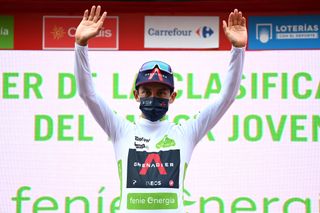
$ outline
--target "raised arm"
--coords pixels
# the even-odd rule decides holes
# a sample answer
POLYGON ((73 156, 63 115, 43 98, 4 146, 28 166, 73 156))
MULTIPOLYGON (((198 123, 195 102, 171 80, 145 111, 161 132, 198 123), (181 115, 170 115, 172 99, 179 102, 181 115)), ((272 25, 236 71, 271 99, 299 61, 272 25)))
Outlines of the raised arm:
POLYGON ((239 89, 241 79, 244 60, 244 49, 247 43, 247 36, 246 19, 242 16, 242 12, 236 9, 229 14, 228 25, 224 19, 223 22, 223 26, 224 32, 226 36, 232 45, 233 47, 231 51, 231 59, 229 64, 227 76, 224 83, 221 93, 220 98, 222 102, 231 102, 229 105, 235 100, 235 97, 239 89))
POLYGON ((228 39, 233 46, 231 52, 231 58, 229 63, 227 75, 223 84, 223 86, 218 98, 213 101, 199 113, 197 117, 193 119, 186 123, 187 131, 191 133, 190 137, 193 137, 194 145, 217 123, 233 102, 239 89, 242 75, 242 71, 244 62, 244 50, 247 43, 247 36, 246 21, 241 12, 236 9, 229 14, 228 24, 223 20, 223 26, 225 34, 228 39))
POLYGON ((85 103, 88 107, 95 119, 105 132, 110 136, 113 141, 117 141, 117 136, 121 135, 122 127, 128 123, 124 121, 124 119, 116 115, 104 101, 96 92, 94 86, 91 75, 88 53, 88 48, 87 44, 89 39, 97 35, 102 26, 104 20, 106 16, 106 12, 99 18, 101 8, 93 6, 91 9, 90 15, 88 17, 88 10, 85 11, 83 18, 77 29, 76 33, 75 56, 75 61, 74 70, 76 78, 78 92, 80 96, 85 103))

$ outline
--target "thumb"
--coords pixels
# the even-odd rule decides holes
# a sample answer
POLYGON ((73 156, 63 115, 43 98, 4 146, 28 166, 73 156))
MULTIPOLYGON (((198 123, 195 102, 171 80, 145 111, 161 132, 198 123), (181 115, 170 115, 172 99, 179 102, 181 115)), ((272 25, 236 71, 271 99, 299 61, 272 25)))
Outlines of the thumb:
POLYGON ((225 20, 223 20, 223 28, 225 35, 227 31, 227 24, 225 20))

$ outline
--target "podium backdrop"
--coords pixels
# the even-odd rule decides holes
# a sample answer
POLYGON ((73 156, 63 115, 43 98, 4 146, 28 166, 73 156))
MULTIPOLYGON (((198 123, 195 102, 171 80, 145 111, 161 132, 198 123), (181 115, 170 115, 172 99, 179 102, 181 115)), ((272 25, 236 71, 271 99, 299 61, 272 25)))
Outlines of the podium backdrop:
MULTIPOLYGON (((306 212, 311 213, 319 212, 320 174, 320 149, 319 145, 320 129, 319 101, 320 97, 320 73, 319 66, 320 52, 316 50, 303 50, 301 51, 247 51, 246 56, 243 77, 240 90, 237 99, 220 121, 197 146, 193 154, 186 177, 185 205, 188 212, 266 212, 273 213, 286 212, 295 213, 306 212)), ((107 136, 94 120, 86 106, 77 95, 73 73, 74 53, 70 51, 0 51, 0 212, 6 213, 21 212, 84 212, 97 213, 117 212, 119 189, 118 173, 112 145, 107 136)), ((116 112, 132 121, 138 119, 140 113, 138 103, 132 98, 132 91, 135 75, 143 62, 154 59, 166 61, 174 68, 178 98, 169 108, 168 119, 175 122, 182 122, 195 114, 218 96, 226 73, 230 56, 228 51, 89 51, 90 62, 97 91, 116 112)))

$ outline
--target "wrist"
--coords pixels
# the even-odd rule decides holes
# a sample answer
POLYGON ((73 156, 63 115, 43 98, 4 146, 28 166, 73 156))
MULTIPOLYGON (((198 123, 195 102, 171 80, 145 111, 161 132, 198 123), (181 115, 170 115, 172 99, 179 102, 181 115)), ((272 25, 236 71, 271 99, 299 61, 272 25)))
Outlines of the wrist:
POLYGON ((242 48, 246 46, 246 44, 235 42, 231 42, 232 46, 236 47, 237 48, 242 48))
POLYGON ((84 39, 76 38, 76 43, 81 46, 87 46, 88 42, 88 41, 84 39))

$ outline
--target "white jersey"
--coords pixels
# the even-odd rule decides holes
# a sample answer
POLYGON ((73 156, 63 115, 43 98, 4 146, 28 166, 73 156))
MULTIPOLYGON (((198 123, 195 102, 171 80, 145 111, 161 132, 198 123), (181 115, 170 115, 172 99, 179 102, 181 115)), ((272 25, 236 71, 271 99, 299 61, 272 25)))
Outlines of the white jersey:
POLYGON ((173 212, 184 213, 183 196, 184 180, 188 164, 195 146, 218 121, 234 100, 239 88, 241 78, 244 59, 244 48, 237 48, 233 47, 231 51, 231 59, 226 79, 218 99, 211 103, 194 118, 192 118, 185 122, 177 125, 166 120, 153 122, 141 117, 136 123, 131 123, 113 112, 111 108, 99 97, 94 89, 89 66, 88 54, 88 50, 87 46, 80 46, 76 44, 75 51, 75 72, 79 94, 89 108, 95 119, 112 140, 118 165, 121 193, 120 212, 140 213, 157 212, 166 213, 173 212))

